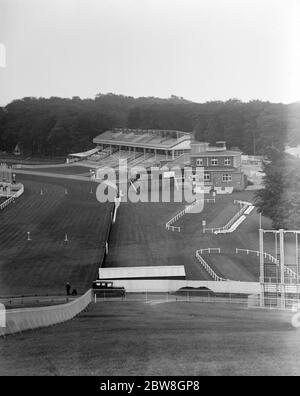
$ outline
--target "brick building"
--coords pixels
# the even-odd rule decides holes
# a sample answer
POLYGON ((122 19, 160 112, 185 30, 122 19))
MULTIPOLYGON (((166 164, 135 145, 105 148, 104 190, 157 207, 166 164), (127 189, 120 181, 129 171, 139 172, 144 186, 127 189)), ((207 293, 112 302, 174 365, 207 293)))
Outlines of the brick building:
POLYGON ((212 146, 208 143, 194 141, 191 143, 190 162, 192 167, 204 167, 204 185, 206 191, 213 189, 218 193, 230 193, 234 191, 244 190, 245 186, 244 175, 242 171, 241 151, 227 150, 225 142, 217 142, 215 146, 212 146))

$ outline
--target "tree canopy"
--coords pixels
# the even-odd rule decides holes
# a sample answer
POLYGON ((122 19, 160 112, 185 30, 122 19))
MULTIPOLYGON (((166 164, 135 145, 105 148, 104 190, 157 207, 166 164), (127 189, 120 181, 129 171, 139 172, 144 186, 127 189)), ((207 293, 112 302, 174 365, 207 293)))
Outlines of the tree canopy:
POLYGON ((226 102, 218 101, 203 103, 196 103, 174 95, 167 99, 152 97, 144 97, 136 98, 111 93, 96 95, 95 99, 83 99, 76 97, 69 99, 56 97, 47 98, 39 98, 29 97, 14 101, 0 110, 0 151, 12 151, 18 143, 23 153, 42 156, 52 156, 65 155, 71 152, 84 150, 93 147, 92 139, 97 135, 110 128, 117 127, 160 129, 175 129, 194 133, 195 139, 213 143, 218 140, 225 140, 228 147, 239 147, 245 154, 265 154, 268 147, 273 147, 282 150, 285 144, 295 145, 300 144, 300 104, 296 103, 291 105, 273 104, 269 102, 253 101, 245 103, 237 99, 232 99, 226 102))
POLYGON ((265 174, 264 181, 264 189, 259 190, 256 194, 256 205, 261 213, 272 220, 274 228, 293 229, 297 230, 300 229, 300 160, 276 149, 270 149, 268 153, 268 159, 264 165, 264 170, 265 174))

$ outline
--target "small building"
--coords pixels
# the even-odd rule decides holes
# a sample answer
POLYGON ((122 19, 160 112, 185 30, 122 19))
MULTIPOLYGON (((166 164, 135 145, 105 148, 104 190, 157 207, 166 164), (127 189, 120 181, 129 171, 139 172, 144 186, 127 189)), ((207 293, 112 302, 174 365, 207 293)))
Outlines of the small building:
POLYGON ((233 191, 239 191, 245 189, 245 178, 242 169, 242 159, 241 161, 242 152, 235 150, 227 150, 225 141, 217 142, 215 146, 211 146, 209 143, 193 141, 191 144, 190 163, 192 168, 200 167, 204 167, 204 186, 205 190, 215 190, 218 194, 226 193, 230 193, 233 191))
POLYGON ((139 280, 172 279, 182 280, 186 279, 185 269, 183 265, 176 265, 174 266, 152 266, 130 267, 117 267, 99 268, 99 280, 139 280))
POLYGON ((18 143, 15 147, 14 152, 13 151, 14 155, 19 156, 21 155, 21 150, 19 145, 18 143))
POLYGON ((261 166, 266 159, 266 157, 262 156, 247 155, 243 155, 241 156, 242 160, 242 165, 256 165, 261 166))
POLYGON ((69 154, 67 159, 67 163, 74 162, 86 159, 95 154, 98 153, 99 149, 100 148, 96 148, 83 152, 77 153, 73 153, 69 154))

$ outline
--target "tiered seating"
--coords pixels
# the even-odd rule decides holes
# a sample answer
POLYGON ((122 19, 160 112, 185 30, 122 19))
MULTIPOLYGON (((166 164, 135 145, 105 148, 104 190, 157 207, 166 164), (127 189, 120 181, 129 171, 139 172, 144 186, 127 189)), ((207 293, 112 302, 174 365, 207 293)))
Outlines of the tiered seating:
POLYGON ((133 160, 129 162, 130 167, 136 166, 137 165, 141 165, 144 160, 144 154, 140 153, 136 153, 135 159, 133 159, 133 160))
POLYGON ((143 162, 142 165, 147 168, 153 166, 154 166, 157 161, 154 154, 149 154, 143 162))

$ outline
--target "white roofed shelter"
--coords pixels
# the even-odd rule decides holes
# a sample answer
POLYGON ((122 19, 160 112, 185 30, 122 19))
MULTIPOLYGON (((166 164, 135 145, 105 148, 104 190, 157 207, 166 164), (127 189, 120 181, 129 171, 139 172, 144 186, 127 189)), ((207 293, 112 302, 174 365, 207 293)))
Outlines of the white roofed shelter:
POLYGON ((103 268, 99 268, 99 279, 105 280, 140 279, 185 279, 186 277, 185 269, 183 265, 177 265, 175 266, 155 266, 133 267, 117 267, 103 268))
POLYGON ((99 148, 95 148, 90 150, 89 151, 77 153, 69 154, 69 157, 72 158, 78 158, 83 159, 88 157, 92 155, 97 153, 99 150, 99 148))

